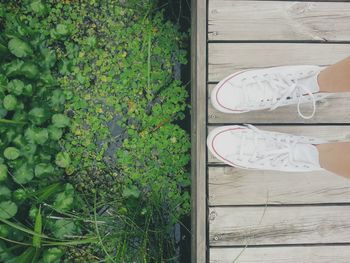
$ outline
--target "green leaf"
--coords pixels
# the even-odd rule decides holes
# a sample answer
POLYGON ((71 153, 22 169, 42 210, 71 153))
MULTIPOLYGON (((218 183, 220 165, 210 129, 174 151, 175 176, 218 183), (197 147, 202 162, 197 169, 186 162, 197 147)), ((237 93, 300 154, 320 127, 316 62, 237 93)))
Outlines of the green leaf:
POLYGON ((63 251, 58 248, 54 248, 56 247, 52 248, 51 248, 44 251, 43 256, 43 263, 59 263, 61 258, 63 254, 63 251))
MULTIPOLYGON (((40 138, 40 129, 36 128, 27 128, 24 134, 25 139, 31 144, 38 144, 38 141, 41 142, 46 138, 40 138)), ((30 148, 27 148, 31 151, 28 152, 32 152, 31 150, 31 146, 30 148)), ((44 134, 43 134, 44 136, 46 135, 44 134)))
POLYGON ((35 135, 35 139, 34 137, 36 143, 40 145, 44 145, 44 143, 48 140, 49 136, 48 131, 47 129, 37 129, 37 131, 35 135))
POLYGON ((21 66, 20 71, 23 75, 29 79, 35 79, 39 74, 39 70, 37 66, 34 63, 30 62, 23 62, 25 63, 21 66))
POLYGON ((47 9, 45 5, 40 1, 42 0, 37 0, 33 1, 30 5, 31 10, 35 13, 39 15, 43 15, 47 13, 47 9))
POLYGON ((48 128, 49 135, 50 139, 57 141, 58 140, 62 137, 63 132, 62 129, 56 127, 52 125, 51 124, 48 128))
POLYGON ((0 200, 7 200, 11 198, 11 190, 5 186, 0 185, 0 200))
POLYGON ((8 44, 8 47, 11 53, 20 58, 28 56, 33 54, 33 52, 29 44, 17 38, 14 38, 10 40, 8 44))
POLYGON ((65 36, 65 35, 69 34, 69 31, 67 26, 63 24, 58 24, 56 27, 56 31, 55 29, 56 34, 60 35, 61 36, 65 36))
POLYGON ((52 122, 54 126, 58 128, 62 128, 66 127, 70 125, 70 119, 66 116, 62 114, 54 114, 52 117, 52 122))
POLYGON ((6 165, 4 164, 0 164, 0 182, 2 182, 6 180, 8 172, 8 169, 6 165))
MULTIPOLYGON (((41 208, 39 207, 38 211, 35 218, 34 232, 40 235, 42 234, 42 223, 41 208)), ((33 236, 32 242, 34 247, 39 248, 41 247, 41 236, 37 236, 33 236)))
POLYGON ((24 135, 26 139, 29 143, 35 143, 36 133, 34 129, 33 128, 29 128, 25 131, 24 135))
POLYGON ((4 151, 4 157, 9 160, 13 160, 17 159, 20 155, 20 151, 17 148, 13 147, 7 147, 4 151))
POLYGON ((59 166, 59 167, 64 168, 68 167, 71 161, 69 154, 66 152, 61 152, 56 155, 55 163, 59 166))
POLYGON ((25 86, 25 83, 24 85, 23 81, 16 79, 12 80, 7 84, 7 90, 11 93, 17 95, 21 95, 25 86))
POLYGON ((138 188, 134 185, 129 186, 131 187, 125 187, 122 194, 123 196, 123 197, 127 198, 131 197, 138 198, 140 194, 140 192, 138 188))
POLYGON ((40 125, 45 122, 48 118, 47 110, 46 112, 45 109, 37 107, 35 108, 34 108, 30 111, 29 112, 29 120, 36 125, 40 125))
POLYGON ((17 169, 15 171, 13 175, 13 177, 14 181, 20 184, 25 184, 29 182, 33 179, 34 175, 33 170, 27 163, 25 163, 17 169))
POLYGON ((57 220, 53 225, 52 230, 54 236, 59 239, 66 239, 64 238, 68 235, 71 235, 75 233, 78 230, 76 225, 75 225, 73 221, 70 221, 62 219, 61 220, 57 220))
POLYGON ((0 218, 3 219, 9 219, 13 217, 17 212, 18 209, 16 204, 14 202, 10 201, 2 201, 4 202, 0 202, 0 218))
POLYGON ((35 165, 35 176, 37 177, 41 177, 50 175, 54 174, 54 167, 50 164, 42 163, 35 165))
POLYGON ((63 106, 65 102, 65 96, 62 90, 57 89, 53 91, 52 94, 50 101, 50 106, 56 109, 59 109, 59 107, 63 106))
POLYGON ((3 100, 3 105, 5 109, 10 111, 15 110, 18 104, 18 102, 15 96, 11 95, 7 95, 3 100))
POLYGON ((52 75, 50 70, 46 70, 42 72, 41 72, 40 76, 40 80, 44 83, 49 86, 53 86, 57 84, 56 80, 52 75))
POLYGON ((72 207, 74 199, 74 190, 72 185, 68 184, 66 184, 65 189, 62 193, 57 194, 53 205, 57 210, 62 211, 66 211, 70 209, 72 207))
POLYGON ((44 58, 43 65, 46 69, 50 69, 51 68, 55 65, 56 61, 56 57, 55 52, 47 48, 42 48, 41 50, 41 54, 42 54, 44 58))
POLYGON ((23 91, 23 95, 27 96, 31 96, 33 93, 33 88, 31 84, 27 84, 27 86, 26 84, 23 91))
POLYGON ((21 74, 21 69, 24 63, 24 61, 16 59, 18 60, 16 60, 11 61, 11 62, 4 65, 4 69, 7 77, 9 77, 16 76, 21 74))
POLYGON ((72 71, 72 67, 73 65, 72 61, 64 59, 62 59, 62 60, 59 64, 59 71, 62 75, 66 75, 70 73, 72 71))

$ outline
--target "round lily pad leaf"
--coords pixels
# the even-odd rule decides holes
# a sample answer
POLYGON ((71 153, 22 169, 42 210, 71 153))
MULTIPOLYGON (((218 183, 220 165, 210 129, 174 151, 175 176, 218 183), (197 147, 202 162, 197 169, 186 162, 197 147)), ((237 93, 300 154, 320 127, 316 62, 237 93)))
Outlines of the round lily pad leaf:
POLYGON ((20 155, 20 151, 17 148, 13 147, 7 147, 4 151, 4 157, 9 160, 13 160, 17 159, 20 155))
POLYGON ((59 167, 64 168, 68 167, 71 161, 69 154, 66 152, 61 152, 56 155, 55 163, 59 166, 59 167))
POLYGON ((42 177, 53 174, 54 172, 54 168, 51 164, 41 163, 40 163, 35 166, 35 176, 38 177, 42 177))
POLYGON ((10 40, 8 44, 8 47, 11 53, 20 58, 25 57, 32 54, 33 52, 29 44, 17 38, 14 38, 10 40))
POLYGON ((63 133, 62 129, 56 127, 52 125, 51 124, 48 128, 49 136, 51 139, 56 141, 60 139, 61 138, 63 133))
POLYGON ((66 116, 62 114, 54 114, 52 117, 52 122, 55 127, 59 128, 63 128, 69 126, 70 122, 70 119, 66 116))
POLYGON ((39 68, 33 63, 29 62, 25 62, 20 69, 22 74, 29 79, 35 79, 39 74, 39 68))
POLYGON ((0 218, 5 219, 9 219, 13 217, 17 212, 18 209, 16 204, 14 202, 10 201, 2 201, 4 202, 0 202, 0 218))
POLYGON ((11 111, 16 109, 18 102, 15 96, 11 95, 6 95, 8 96, 5 96, 3 100, 3 104, 5 109, 11 111))
POLYGON ((12 80, 7 84, 7 90, 11 93, 17 95, 21 95, 25 86, 25 83, 24 85, 23 81, 16 79, 12 80))
POLYGON ((13 175, 14 181, 20 184, 25 184, 29 182, 33 179, 34 175, 33 169, 26 164, 24 164, 16 170, 15 171, 13 175))

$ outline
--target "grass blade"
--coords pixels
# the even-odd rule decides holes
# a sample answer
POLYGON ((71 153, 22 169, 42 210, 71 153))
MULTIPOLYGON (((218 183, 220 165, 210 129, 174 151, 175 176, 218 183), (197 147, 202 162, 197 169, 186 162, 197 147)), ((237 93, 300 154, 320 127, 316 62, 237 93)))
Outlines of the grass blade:
POLYGON ((37 248, 39 248, 41 247, 41 243, 42 225, 42 221, 41 208, 40 206, 35 219, 34 232, 40 235, 36 236, 33 236, 33 246, 37 248))

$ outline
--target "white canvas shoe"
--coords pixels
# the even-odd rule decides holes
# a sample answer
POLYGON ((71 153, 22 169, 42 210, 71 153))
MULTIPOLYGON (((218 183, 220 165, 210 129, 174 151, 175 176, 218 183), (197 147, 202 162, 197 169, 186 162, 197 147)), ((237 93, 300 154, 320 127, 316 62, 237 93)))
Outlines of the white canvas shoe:
POLYGON ((314 116, 316 108, 316 101, 320 100, 330 95, 332 93, 320 93, 317 78, 318 74, 324 67, 305 65, 297 65, 295 66, 285 66, 243 71, 237 72, 229 76, 218 83, 211 93, 211 100, 213 107, 222 112, 227 113, 240 113, 257 110, 268 109, 273 110, 278 107, 293 104, 297 104, 297 109, 300 116, 306 119, 310 119, 314 116), (300 104, 308 102, 313 104, 313 112, 308 116, 303 115, 300 110, 300 104))
POLYGON ((266 131, 261 130, 251 125, 245 126, 233 125, 235 126, 225 126, 219 127, 211 131, 207 138, 207 145, 212 154, 218 159, 231 166, 248 169, 271 170, 294 172, 302 172, 324 170, 320 167, 319 160, 319 155, 315 144, 325 143, 326 141, 315 138, 303 136, 299 136, 276 132, 266 131))

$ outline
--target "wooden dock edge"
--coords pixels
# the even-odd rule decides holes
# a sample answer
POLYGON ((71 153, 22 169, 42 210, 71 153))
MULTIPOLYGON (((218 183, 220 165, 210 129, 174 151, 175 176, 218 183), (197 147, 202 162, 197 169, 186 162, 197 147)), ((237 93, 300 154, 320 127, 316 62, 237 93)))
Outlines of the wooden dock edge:
POLYGON ((206 56, 207 48, 207 34, 206 30, 207 6, 206 0, 191 0, 191 52, 191 134, 191 177, 192 181, 191 188, 191 227, 192 231, 191 250, 191 262, 196 263, 202 263, 207 262, 207 224, 206 216, 207 212, 206 199, 206 119, 207 112, 206 105, 206 89, 207 67, 207 60, 206 56))

